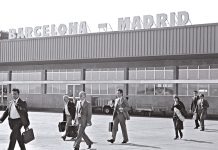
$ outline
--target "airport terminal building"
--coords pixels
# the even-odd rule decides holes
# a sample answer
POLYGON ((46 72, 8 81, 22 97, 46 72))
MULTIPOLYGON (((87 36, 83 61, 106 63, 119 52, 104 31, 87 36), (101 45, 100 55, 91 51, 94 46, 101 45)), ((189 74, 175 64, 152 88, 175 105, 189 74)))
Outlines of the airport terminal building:
POLYGON ((160 107, 167 107, 169 111, 173 103, 172 95, 177 93, 188 109, 190 108, 191 100, 194 90, 204 93, 206 98, 210 104, 208 111, 209 114, 218 114, 218 23, 213 24, 207 24, 145 29, 124 31, 105 32, 71 35, 23 39, 0 40, 0 75, 1 97, 1 103, 5 103, 6 99, 10 97, 11 90, 15 87, 21 89, 21 97, 28 102, 29 109, 58 109, 63 108, 62 95, 67 94, 77 96, 80 90, 86 91, 89 100, 97 100, 99 102, 115 98, 117 88, 124 88, 124 95, 127 96, 132 107, 137 107, 137 105, 150 105, 160 107))

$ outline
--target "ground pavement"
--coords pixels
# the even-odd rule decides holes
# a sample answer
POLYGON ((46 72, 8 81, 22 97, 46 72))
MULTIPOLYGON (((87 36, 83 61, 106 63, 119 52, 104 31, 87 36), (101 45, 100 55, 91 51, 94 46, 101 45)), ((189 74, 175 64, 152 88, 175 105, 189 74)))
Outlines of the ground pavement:
MULTIPOLYGON (((114 145, 105 141, 111 137, 111 133, 108 132, 108 122, 112 120, 112 116, 106 115, 93 115, 92 119, 93 125, 87 128, 86 131, 90 138, 94 143, 91 150, 196 150, 214 150, 218 149, 218 121, 206 120, 205 122, 206 126, 206 130, 204 132, 197 130, 193 129, 194 125, 194 121, 189 119, 185 120, 184 127, 184 135, 183 139, 173 140, 174 136, 173 123, 171 118, 164 118, 142 117, 131 117, 131 120, 127 122, 127 126, 129 137, 129 143, 125 144, 121 144, 122 140, 122 135, 120 127, 114 145)), ((73 150, 73 141, 68 137, 66 142, 61 139, 61 133, 58 131, 57 123, 62 120, 62 114, 60 113, 29 112, 29 115, 31 123, 30 127, 34 129, 35 135, 35 140, 30 143, 26 145, 27 150, 73 150)), ((5 120, 4 124, 0 124, 0 150, 6 150, 8 145, 9 139, 10 130, 8 124, 8 120, 5 120)), ((84 141, 81 144, 81 150, 85 150, 87 146, 84 141)), ((19 150, 18 142, 15 149, 15 150, 19 150)), ((0 116, 2 115, 3 111, 0 111, 0 116)))

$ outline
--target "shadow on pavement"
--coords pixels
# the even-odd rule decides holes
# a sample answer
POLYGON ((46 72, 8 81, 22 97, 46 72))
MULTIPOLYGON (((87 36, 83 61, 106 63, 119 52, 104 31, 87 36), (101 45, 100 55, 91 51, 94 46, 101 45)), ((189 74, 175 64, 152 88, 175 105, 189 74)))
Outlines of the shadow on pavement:
POLYGON ((214 144, 213 142, 203 141, 196 140, 188 139, 183 139, 184 141, 188 141, 192 142, 201 143, 214 144))
MULTIPOLYGON (((126 144, 116 144, 116 145, 122 145, 125 146, 125 145, 128 145, 128 146, 134 146, 134 147, 147 147, 147 148, 153 148, 153 149, 162 149, 160 147, 156 147, 157 146, 141 145, 142 144, 126 143, 126 144)), ((115 145, 115 144, 114 144, 115 145)))
POLYGON ((216 129, 207 129, 203 132, 218 132, 218 130, 216 129))

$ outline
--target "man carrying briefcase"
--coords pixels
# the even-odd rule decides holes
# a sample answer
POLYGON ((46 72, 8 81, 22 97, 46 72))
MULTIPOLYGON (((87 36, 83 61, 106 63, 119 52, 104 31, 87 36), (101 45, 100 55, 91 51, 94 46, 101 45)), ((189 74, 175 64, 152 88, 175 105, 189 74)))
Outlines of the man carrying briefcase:
POLYGON ((21 149, 22 150, 26 150, 24 142, 21 133, 20 129, 21 131, 22 126, 24 126, 25 130, 28 130, 28 127, 30 123, 29 120, 27 110, 27 103, 19 98, 20 91, 19 90, 19 89, 14 88, 12 91, 12 95, 13 99, 9 102, 9 104, 7 108, 0 119, 0 123, 2 123, 8 116, 9 124, 9 125, 12 131, 10 135, 10 140, 8 150, 14 150, 14 149, 16 142, 17 140, 21 149))

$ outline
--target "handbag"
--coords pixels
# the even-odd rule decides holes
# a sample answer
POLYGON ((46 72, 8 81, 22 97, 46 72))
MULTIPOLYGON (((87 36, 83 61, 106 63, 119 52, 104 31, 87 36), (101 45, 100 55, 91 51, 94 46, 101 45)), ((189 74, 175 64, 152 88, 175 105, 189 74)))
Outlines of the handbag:
POLYGON ((67 133, 66 131, 66 136, 74 138, 76 138, 78 134, 77 132, 78 130, 78 126, 74 125, 70 125, 68 128, 67 133))
POLYGON ((33 128, 29 129, 23 132, 22 135, 23 142, 26 144, 30 142, 35 139, 33 129, 31 129, 33 128))
POLYGON ((113 126, 113 122, 109 122, 109 132, 112 132, 113 126))
POLYGON ((59 132, 64 132, 65 131, 66 121, 62 121, 64 122, 59 122, 58 125, 59 132))

